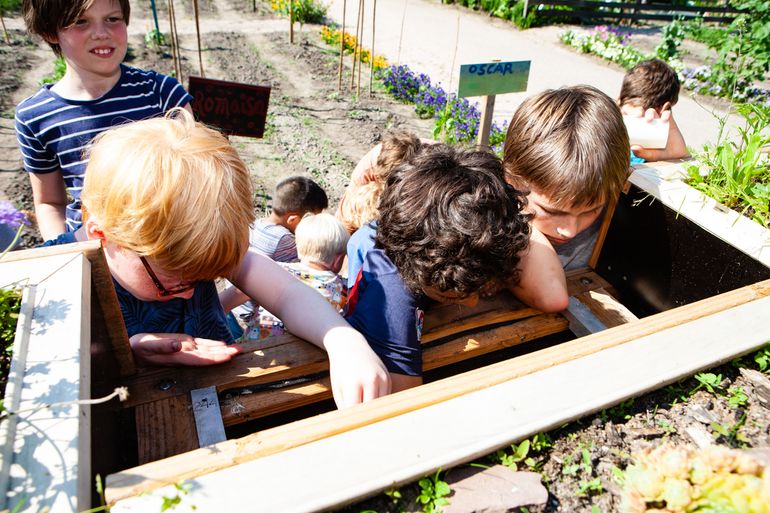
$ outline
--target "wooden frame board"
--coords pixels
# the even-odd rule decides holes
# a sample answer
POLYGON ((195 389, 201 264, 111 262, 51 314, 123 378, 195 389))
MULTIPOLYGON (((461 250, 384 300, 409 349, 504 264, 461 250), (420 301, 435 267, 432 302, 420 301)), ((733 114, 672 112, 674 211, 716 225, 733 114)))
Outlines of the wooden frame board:
POLYGON ((90 398, 90 358, 91 266, 89 260, 81 253, 46 256, 38 259, 0 262, 0 282, 7 285, 10 279, 26 286, 14 347, 13 359, 5 400, 7 410, 18 413, 0 422, 0 440, 3 450, 0 474, 0 509, 6 508, 20 512, 35 512, 45 510, 60 512, 87 509, 91 503, 91 411, 88 405, 79 406, 75 401, 90 398), (45 406, 53 403, 64 403, 52 409, 45 406))
POLYGON ((249 510, 298 512, 326 510, 471 459, 515 441, 607 407, 758 348, 770 340, 770 296, 770 282, 764 282, 522 357, 474 371, 346 410, 288 425, 249 439, 228 442, 108 477, 108 498, 130 497, 115 503, 114 513, 150 510, 174 489, 165 487, 140 497, 132 497, 152 481, 161 485, 163 469, 167 472, 165 479, 190 479, 191 491, 182 501, 200 511, 249 510), (320 435, 321 425, 328 431, 320 435))

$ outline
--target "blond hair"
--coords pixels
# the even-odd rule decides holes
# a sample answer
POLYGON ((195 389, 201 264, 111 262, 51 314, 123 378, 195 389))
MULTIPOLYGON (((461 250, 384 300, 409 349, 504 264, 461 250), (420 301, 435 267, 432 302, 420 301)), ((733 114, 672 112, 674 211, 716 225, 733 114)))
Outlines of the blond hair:
POLYGON ((507 132, 504 151, 504 164, 508 181, 518 188, 532 188, 545 195, 558 206, 568 208, 595 205, 618 196, 629 174, 630 148, 628 136, 619 108, 613 100, 596 88, 589 86, 575 86, 545 91, 525 100, 514 114, 507 132))
POLYGON ((222 134, 195 121, 190 113, 182 109, 174 109, 164 117, 135 122, 111 129, 99 135, 92 145, 81 197, 84 213, 96 221, 108 241, 144 256, 152 257, 166 272, 182 272, 187 280, 204 280, 227 275, 239 264, 248 247, 249 226, 255 218, 252 202, 252 185, 248 170, 234 149, 222 134))
POLYGON ((384 182, 374 181, 361 186, 350 185, 341 202, 337 213, 337 217, 347 230, 351 234, 368 222, 376 219, 379 215, 378 205, 381 193, 384 188, 384 182))
POLYGON ((350 235, 340 221, 330 214, 325 213, 313 214, 308 213, 302 218, 295 231, 297 253, 301 260, 309 260, 331 266, 338 255, 345 254, 347 245, 350 235))

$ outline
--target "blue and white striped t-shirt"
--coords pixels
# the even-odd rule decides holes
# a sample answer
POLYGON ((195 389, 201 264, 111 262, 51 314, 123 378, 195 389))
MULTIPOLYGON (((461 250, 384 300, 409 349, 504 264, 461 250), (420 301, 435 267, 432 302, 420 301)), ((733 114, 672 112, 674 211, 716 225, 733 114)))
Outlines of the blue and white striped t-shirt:
POLYGON ((80 195, 88 159, 84 157, 83 152, 96 135, 108 129, 125 123, 159 116, 174 107, 183 106, 192 101, 192 97, 176 79, 149 70, 144 71, 121 64, 121 76, 115 86, 101 98, 94 100, 71 100, 63 98, 50 90, 52 84, 47 84, 32 96, 24 100, 17 106, 15 121, 17 136, 26 171, 33 173, 48 173, 61 170, 66 190, 73 200, 66 208, 67 229, 71 231, 77 228, 81 221, 80 195))

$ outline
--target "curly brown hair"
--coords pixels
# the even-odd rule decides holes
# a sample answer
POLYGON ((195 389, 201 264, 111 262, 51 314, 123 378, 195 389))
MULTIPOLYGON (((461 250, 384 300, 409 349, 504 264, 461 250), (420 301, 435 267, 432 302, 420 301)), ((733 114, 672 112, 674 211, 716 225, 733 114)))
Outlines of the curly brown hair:
POLYGON ((492 284, 518 279, 517 265, 520 253, 528 247, 530 229, 528 223, 530 217, 522 212, 525 202, 524 196, 506 183, 501 161, 491 152, 479 150, 458 150, 441 143, 425 148, 410 161, 397 166, 389 177, 379 203, 380 216, 375 242, 393 262, 408 288, 415 293, 422 293, 428 286, 443 293, 454 292, 465 298, 492 284))

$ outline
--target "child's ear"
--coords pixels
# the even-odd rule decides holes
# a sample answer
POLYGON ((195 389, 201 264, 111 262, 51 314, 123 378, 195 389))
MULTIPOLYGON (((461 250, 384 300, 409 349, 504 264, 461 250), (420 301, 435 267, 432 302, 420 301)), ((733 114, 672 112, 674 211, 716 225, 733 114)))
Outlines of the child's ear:
POLYGON ((289 230, 294 233, 297 226, 301 220, 302 216, 298 214, 294 213, 289 213, 286 217, 286 225, 289 230))
POLYGON ((93 240, 98 239, 105 240, 104 234, 97 222, 97 221, 92 218, 86 221, 85 225, 85 231, 88 239, 93 240))

